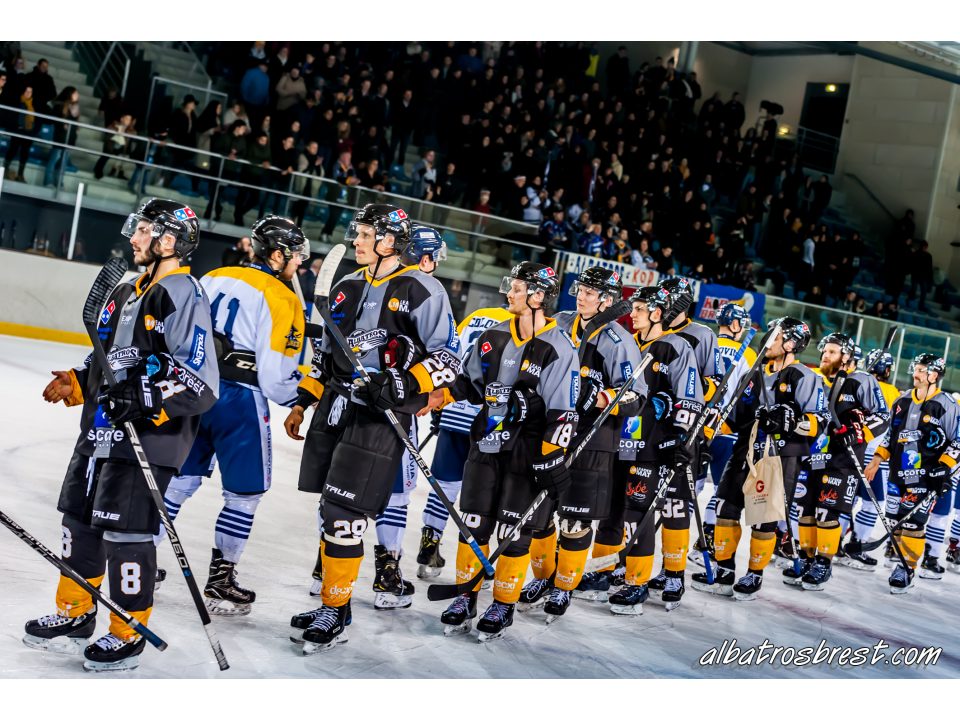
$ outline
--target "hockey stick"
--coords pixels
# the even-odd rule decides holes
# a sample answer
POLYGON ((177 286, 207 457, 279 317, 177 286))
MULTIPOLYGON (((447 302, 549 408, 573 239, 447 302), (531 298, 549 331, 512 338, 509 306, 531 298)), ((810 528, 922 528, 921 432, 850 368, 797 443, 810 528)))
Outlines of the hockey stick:
MULTIPOLYGON (((652 521, 671 483, 676 470, 671 469, 657 493, 650 507, 645 513, 623 549, 616 553, 589 559, 585 565, 585 572, 596 571, 612 565, 618 565, 624 563, 629 552, 652 521)), ((736 364, 745 352, 754 335, 750 333, 741 344, 730 367, 726 371, 711 400, 701 411, 695 423, 683 443, 690 449, 706 425, 708 417, 721 402, 736 364)), ((744 392, 752 376, 764 361, 766 353, 779 335, 779 326, 776 326, 765 335, 762 346, 754 363, 740 381, 735 392, 713 420, 714 428, 720 428, 744 392)), ((710 569, 708 559, 706 569, 710 569)))
MULTIPOLYGON (((588 430, 577 438, 576 443, 571 445, 572 449, 564 463, 569 467, 586 446, 625 395, 630 391, 635 381, 641 377, 647 366, 653 360, 649 353, 618 389, 614 397, 603 410, 588 430)), ((504 534, 501 542, 489 558, 491 562, 497 559, 517 536, 522 528, 546 499, 549 494, 544 490, 539 492, 508 533, 504 534)), ((427 596, 430 601, 436 601, 450 599, 473 590, 485 573, 479 571, 472 579, 464 583, 444 584, 431 584, 427 590, 427 596)))
MULTIPOLYGON (((851 543, 851 551, 864 553, 875 550, 890 538, 890 533, 885 532, 879 539, 869 542, 862 543, 858 539, 856 544, 851 543)), ((936 491, 930 491, 925 497, 923 501, 901 519, 890 527, 891 531, 895 531, 908 521, 922 508, 931 502, 936 495, 936 491)))
POLYGON ((418 452, 422 452, 426 446, 429 441, 436 435, 436 430, 435 432, 432 428, 427 435, 420 443, 418 447, 418 452))
MULTIPOLYGON (((299 280, 298 275, 295 273, 291 280, 291 284, 299 303, 305 314, 306 314, 306 303, 299 280)), ((309 340, 314 356, 318 349, 318 342, 311 337, 309 337, 309 340)), ((316 312, 316 308, 314 306, 314 313, 316 312)), ((339 258, 336 262, 339 263, 339 258)))
MULTIPOLYGON (((912 569, 907 563, 899 542, 894 538, 892 529, 889 522, 879 504, 870 484, 865 477, 863 468, 848 438, 844 436, 843 443, 857 473, 860 483, 863 484, 871 501, 875 507, 895 551, 905 570, 912 569)), ((836 400, 839 395, 839 390, 846 378, 846 371, 840 371, 836 376, 834 383, 837 393, 831 396, 831 402, 829 408, 831 418, 836 428, 843 427, 836 412, 836 400)))
MULTIPOLYGON (((327 301, 329 296, 336 267, 346 250, 346 246, 338 245, 327 255, 316 285, 316 305, 325 324, 325 328, 331 335, 364 383, 370 383, 370 375, 357 356, 335 322, 331 318, 327 301), (329 274, 323 274, 329 267, 329 274)), ((493 566, 484 554, 469 528, 445 494, 439 483, 402 426, 393 411, 388 409, 385 413, 388 421, 395 431, 462 534, 465 541, 478 557, 485 571, 494 574, 493 566)))
POLYGON ((168 644, 135 618, 130 615, 119 605, 91 584, 34 537, 27 532, 18 524, 0 509, 0 522, 23 541, 60 570, 61 574, 69 578, 107 607, 127 624, 159 650, 163 651, 167 648, 168 644))
POLYGON ((585 323, 581 330, 580 338, 578 348, 578 357, 582 365, 588 345, 588 342, 594 332, 611 322, 630 312, 631 304, 625 300, 621 300, 616 302, 610 307, 599 313, 585 323))
MULTIPOLYGON (((123 423, 123 428, 132 446, 152 498, 158 511, 176 557, 189 589, 220 670, 228 670, 229 666, 215 631, 212 626, 211 619, 184 551, 169 515, 135 428, 130 421, 123 423)), ((124 258, 112 258, 102 269, 95 280, 83 308, 83 322, 93 346, 94 359, 101 368, 105 382, 112 387, 117 381, 108 360, 97 330, 97 320, 109 295, 128 269, 124 258)))

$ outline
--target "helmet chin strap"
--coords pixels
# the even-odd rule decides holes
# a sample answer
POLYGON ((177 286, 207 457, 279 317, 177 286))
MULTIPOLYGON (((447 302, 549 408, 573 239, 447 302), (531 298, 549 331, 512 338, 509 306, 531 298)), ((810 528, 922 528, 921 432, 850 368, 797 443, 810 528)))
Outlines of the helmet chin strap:
POLYGON ((150 286, 154 280, 159 269, 160 264, 165 260, 172 258, 178 258, 175 252, 168 256, 160 255, 159 250, 161 235, 160 238, 152 239, 148 249, 151 257, 149 263, 152 267, 149 273, 148 280, 145 288, 150 286), (154 249, 156 244, 157 250, 154 249))

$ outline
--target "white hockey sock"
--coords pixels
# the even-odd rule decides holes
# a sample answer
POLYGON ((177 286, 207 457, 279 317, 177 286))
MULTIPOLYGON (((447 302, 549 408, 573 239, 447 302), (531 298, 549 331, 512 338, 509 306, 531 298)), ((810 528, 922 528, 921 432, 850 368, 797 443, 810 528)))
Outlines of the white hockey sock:
MULTIPOLYGON (((450 516, 435 492, 431 489, 422 516, 423 525, 428 526, 443 532, 450 516)), ((459 495, 462 485, 462 481, 446 481, 438 480, 441 488, 450 502, 455 503, 459 495)))
POLYGON ((888 494, 886 498, 885 511, 887 517, 891 518, 895 517, 899 509, 899 498, 888 494))
POLYGON ((402 550, 402 540, 407 521, 407 505, 401 506, 388 506, 376 519, 376 528, 378 543, 399 557, 402 550))
POLYGON ((799 521, 800 507, 792 503, 790 511, 790 522, 792 535, 794 540, 799 540, 799 521))
POLYGON ((854 517, 854 533, 859 540, 866 541, 872 533, 878 517, 876 510, 871 503, 869 504, 863 504, 854 517))
POLYGON ((703 523, 706 525, 711 525, 715 526, 717 518, 716 513, 718 500, 715 492, 708 503, 704 514, 703 523))
MULTIPOLYGON (((170 481, 164 496, 164 501, 166 509, 171 521, 175 521, 185 501, 190 498, 201 485, 202 480, 201 476, 173 476, 170 481)), ((166 536, 166 528, 161 524, 158 534, 154 535, 154 542, 158 547, 166 536)))
POLYGON ((841 531, 841 538, 846 534, 850 527, 851 523, 851 518, 849 514, 840 514, 839 520, 841 531))
POLYGON ((954 519, 951 525, 950 532, 950 538, 960 539, 960 514, 957 514, 954 519))
POLYGON ((240 495, 224 490, 223 495, 225 501, 224 506, 217 519, 215 529, 215 545, 222 553, 225 560, 234 563, 238 562, 246 545, 252 526, 256 509, 264 494, 240 495))
POLYGON ((926 541, 930 546, 929 556, 933 557, 941 557, 943 552, 944 542, 948 521, 950 515, 948 511, 948 514, 938 515, 930 515, 926 528, 926 541))

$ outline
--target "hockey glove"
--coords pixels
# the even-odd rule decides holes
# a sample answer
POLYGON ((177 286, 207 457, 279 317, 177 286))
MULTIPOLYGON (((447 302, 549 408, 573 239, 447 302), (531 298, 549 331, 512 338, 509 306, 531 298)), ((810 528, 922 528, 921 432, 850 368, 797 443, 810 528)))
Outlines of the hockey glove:
POLYGON ((674 407, 674 401, 672 396, 668 392, 660 391, 654 394, 650 397, 649 402, 654 411, 654 416, 657 421, 666 421, 672 418, 674 407))
POLYGON ((125 379, 107 388, 99 395, 97 400, 103 410, 104 415, 116 426, 144 418, 154 419, 158 417, 162 406, 162 393, 152 379, 165 377, 168 365, 165 359, 153 355, 130 370, 125 379))
POLYGON ((598 397, 602 390, 599 384, 592 377, 585 377, 582 382, 580 395, 577 403, 576 408, 579 413, 584 414, 595 408, 597 404, 598 397))
POLYGON ((545 491, 551 499, 556 500, 571 484, 571 477, 565 461, 565 455, 561 450, 542 458, 533 465, 534 484, 538 492, 545 491))
POLYGON ((934 491, 941 497, 949 493, 952 487, 953 481, 948 467, 942 464, 937 464, 927 475, 929 491, 934 491))
POLYGON ((778 434, 785 435, 794 431, 797 426, 797 421, 792 407, 787 404, 777 404, 768 409, 762 408, 758 410, 758 415, 761 430, 768 434, 778 434))
POLYGON ((504 421, 512 428, 520 425, 532 417, 542 418, 546 411, 542 398, 528 388, 512 388, 507 405, 507 410, 504 421))
POLYGON ((393 368, 389 368, 383 371, 370 374, 370 381, 366 384, 360 379, 355 380, 355 391, 357 398, 370 406, 383 411, 392 410, 402 405, 409 399, 416 384, 416 380, 407 372, 393 368))
POLYGON ((672 449, 672 466, 681 474, 685 474, 687 468, 691 466, 692 460, 692 454, 685 444, 683 443, 681 438, 677 438, 672 449))
POLYGON ((439 434, 441 427, 440 425, 441 421, 441 411, 435 410, 430 413, 430 433, 435 434, 433 435, 439 434))
POLYGON ((841 426, 837 427, 830 426, 829 435, 833 438, 844 440, 847 444, 854 445, 864 444, 864 433, 865 419, 860 409, 851 409, 845 413, 841 426))

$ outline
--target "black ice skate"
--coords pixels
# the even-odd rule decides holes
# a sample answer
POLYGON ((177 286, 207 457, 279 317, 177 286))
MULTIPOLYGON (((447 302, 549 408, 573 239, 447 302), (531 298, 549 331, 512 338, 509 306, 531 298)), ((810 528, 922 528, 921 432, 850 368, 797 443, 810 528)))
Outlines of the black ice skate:
POLYGON ((571 599, 571 593, 570 591, 553 588, 550 592, 544 604, 544 611, 546 615, 546 623, 549 625, 561 617, 566 611, 570 605, 571 599))
POLYGON ((84 669, 97 672, 129 670, 139 667, 139 657, 145 646, 146 640, 138 634, 126 639, 122 639, 112 634, 107 634, 99 639, 84 650, 84 669))
POLYGON ((951 571, 960 573, 960 540, 951 537, 949 540, 949 546, 945 555, 945 560, 947 564, 947 568, 951 571))
POLYGON ((206 605, 211 614, 223 616, 241 616, 249 614, 252 604, 256 598, 255 592, 241 587, 236 582, 235 564, 224 559, 220 550, 213 548, 209 576, 204 592, 206 605))
POLYGON ((167 573, 165 569, 159 568, 156 571, 155 579, 154 592, 159 591, 161 585, 166 579, 167 573))
POLYGON ((345 631, 351 620, 350 604, 348 601, 345 605, 338 607, 322 606, 308 628, 303 632, 302 643, 302 654, 307 656, 331 649, 339 644, 346 643, 348 639, 345 631))
POLYGON ((941 580, 946 569, 939 564, 939 557, 930 556, 930 544, 926 544, 924 557, 919 567, 918 576, 925 579, 941 580))
POLYGON ((668 612, 673 610, 680 606, 680 603, 685 590, 683 572, 668 573, 666 579, 666 583, 661 596, 661 600, 668 612))
POLYGON ((748 573, 734 584, 733 589, 733 596, 736 601, 751 601, 756 599, 762 585, 763 575, 748 570, 748 573))
POLYGON ((651 598, 655 601, 659 601, 666 584, 667 575, 665 569, 662 568, 656 576, 649 580, 647 585, 651 598))
MULTIPOLYGON (((306 630, 321 613, 324 607, 320 607, 293 616, 291 619, 291 627, 298 630, 306 630)), ((303 631, 299 632, 291 632, 289 639, 298 645, 303 643, 303 631)), ((350 600, 346 604, 346 617, 344 622, 344 626, 349 626, 352 621, 352 614, 350 606, 350 600)))
POLYGON ((893 571, 888 579, 891 594, 906 594, 914 587, 914 571, 906 568, 898 564, 893 571))
POLYGON ((797 587, 801 587, 803 575, 808 572, 814 561, 806 558, 799 558, 799 564, 800 568, 799 571, 794 567, 792 561, 790 566, 783 569, 783 582, 788 585, 797 587))
POLYGON ((323 576, 322 569, 322 553, 318 548, 317 560, 312 574, 312 578, 309 593, 310 597, 317 597, 321 596, 322 590, 322 580, 323 576))
POLYGON ((734 571, 729 569, 714 567, 715 571, 714 580, 714 584, 709 582, 706 572, 697 572, 692 575, 692 588, 698 591, 729 597, 733 595, 733 585, 736 580, 734 571))
POLYGON ((444 636, 454 636, 468 633, 472 626, 472 621, 477 615, 476 603, 478 592, 470 592, 456 597, 441 615, 440 620, 444 626, 443 631, 444 636))
MULTIPOLYGON (((702 568, 704 567, 704 559, 703 550, 700 545, 699 536, 688 554, 687 560, 702 568)), ((713 552, 714 548, 714 533, 715 529, 714 525, 711 525, 703 524, 704 536, 709 559, 715 564, 713 552)))
POLYGON ((832 575, 830 560, 822 557, 817 557, 815 561, 801 578, 801 585, 804 590, 811 591, 821 591, 830 579, 832 575))
POLYGON ((517 606, 519 612, 525 612, 531 609, 542 605, 545 603, 547 595, 553 587, 551 579, 540 579, 536 578, 525 584, 521 592, 517 606))
POLYGON ((503 603, 494 600, 477 622, 478 642, 483 643, 501 638, 506 628, 512 625, 514 612, 516 604, 503 603))
POLYGON ((649 597, 649 592, 648 585, 629 585, 625 584, 615 593, 609 597, 610 610, 613 614, 629 616, 638 616, 643 614, 643 604, 649 597))
POLYGON ((884 568, 893 568, 899 564, 898 558, 891 542, 889 540, 886 544, 884 551, 884 568))
POLYGON ((603 602, 607 602, 611 593, 612 581, 613 572, 609 571, 602 571, 600 572, 588 572, 584 573, 577 587, 572 593, 572 597, 586 601, 603 602))
POLYGON ((85 614, 71 618, 57 613, 26 622, 23 642, 27 647, 58 653, 76 655, 82 651, 94 631, 96 623, 96 606, 85 614))
POLYGON ((772 557, 775 567, 781 569, 793 568, 793 555, 795 548, 795 542, 791 534, 787 532, 778 533, 777 542, 772 557))
POLYGON ((861 548, 859 541, 850 540, 844 547, 844 556, 838 556, 834 559, 834 563, 854 569, 862 571, 874 572, 877 569, 878 563, 876 559, 867 555, 861 548))
POLYGON ((373 585, 373 589, 376 593, 373 606, 378 610, 388 610, 408 608, 412 605, 412 597, 415 591, 414 585, 404 580, 399 565, 399 558, 395 556, 382 545, 375 545, 375 579, 373 585))
POLYGON ((437 577, 445 565, 445 559, 441 556, 439 548, 442 532, 430 526, 422 527, 420 546, 417 557, 418 568, 417 575, 421 579, 429 579, 437 577))

